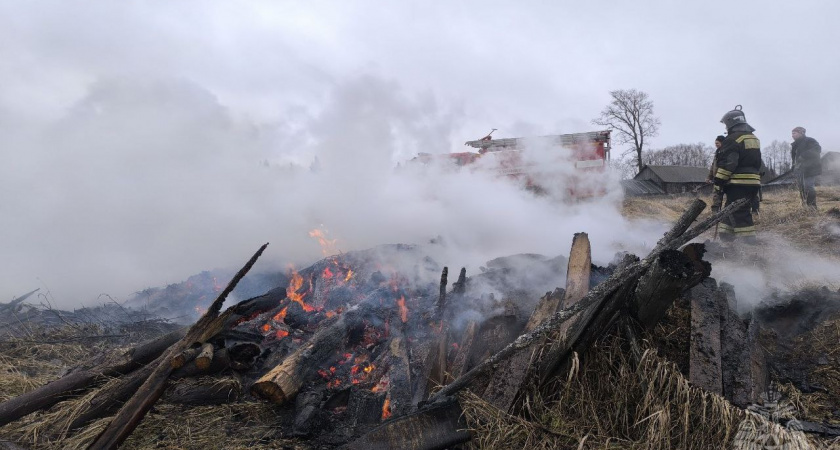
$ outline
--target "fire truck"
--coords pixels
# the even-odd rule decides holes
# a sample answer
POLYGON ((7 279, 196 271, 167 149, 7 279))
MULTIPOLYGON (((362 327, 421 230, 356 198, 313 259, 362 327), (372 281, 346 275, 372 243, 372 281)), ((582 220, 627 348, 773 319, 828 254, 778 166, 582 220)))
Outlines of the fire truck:
MULTIPOLYGON (((538 194, 559 194, 563 197, 574 200, 605 195, 607 164, 610 158, 610 130, 579 133, 531 137, 494 139, 490 134, 478 140, 468 141, 464 144, 478 150, 474 152, 460 152, 441 155, 460 167, 479 167, 492 170, 500 176, 509 178, 523 183, 526 188, 538 194)), ((421 162, 429 162, 435 157, 424 153, 415 158, 421 162)))

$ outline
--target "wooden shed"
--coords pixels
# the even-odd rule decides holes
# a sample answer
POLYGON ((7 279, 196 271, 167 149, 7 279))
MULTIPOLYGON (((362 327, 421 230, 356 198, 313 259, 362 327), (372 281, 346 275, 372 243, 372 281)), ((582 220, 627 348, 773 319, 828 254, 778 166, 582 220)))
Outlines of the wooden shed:
POLYGON ((705 186, 709 171, 709 167, 681 166, 664 166, 646 165, 634 178, 634 180, 649 181, 660 187, 665 194, 677 194, 690 192, 696 188, 705 186))

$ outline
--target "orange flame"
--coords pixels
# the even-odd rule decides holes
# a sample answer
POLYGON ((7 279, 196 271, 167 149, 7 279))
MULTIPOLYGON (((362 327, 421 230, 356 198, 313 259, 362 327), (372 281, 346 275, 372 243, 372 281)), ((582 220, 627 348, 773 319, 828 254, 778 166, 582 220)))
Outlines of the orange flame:
POLYGON ((283 322, 286 316, 287 312, 287 307, 284 307, 283 309, 274 316, 273 315, 273 320, 277 321, 278 322, 283 322))
POLYGON ((271 329, 271 325, 267 324, 264 324, 261 328, 263 332, 269 332, 271 329))
POLYGON ((285 330, 277 330, 276 335, 277 339, 281 339, 289 335, 289 332, 285 330))
POLYGON ((350 280, 353 277, 354 273, 352 270, 353 269, 348 269, 347 275, 346 276, 344 280, 346 282, 350 280))
POLYGON ((329 279, 333 277, 334 274, 332 272, 329 268, 330 267, 326 267, 323 272, 323 276, 325 279, 329 279))
POLYGON ((385 420, 392 416, 390 415, 392 414, 390 406, 390 396, 386 397, 386 398, 382 408, 382 413, 381 420, 385 420))
POLYGON ((408 319, 408 308, 406 307, 405 300, 404 296, 402 296, 396 301, 399 307, 401 322, 406 323, 408 319))
POLYGON ((292 278, 290 282, 289 286, 286 291, 287 297, 291 300, 301 305, 304 311, 311 312, 315 310, 315 308, 305 303, 303 299, 304 295, 297 292, 303 285, 303 278, 300 274, 293 270, 292 278))
POLYGON ((315 228, 308 233, 310 237, 316 238, 321 246, 323 255, 326 256, 333 255, 338 253, 336 246, 337 239, 331 239, 333 240, 327 238, 327 231, 324 227, 324 230, 315 228))

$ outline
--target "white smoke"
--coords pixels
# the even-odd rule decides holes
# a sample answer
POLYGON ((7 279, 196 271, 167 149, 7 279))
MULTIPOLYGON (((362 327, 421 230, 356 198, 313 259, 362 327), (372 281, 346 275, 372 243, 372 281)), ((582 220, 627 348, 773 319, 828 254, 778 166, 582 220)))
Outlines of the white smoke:
POLYGON ((590 202, 571 204, 549 197, 538 197, 488 171, 448 170, 404 162, 420 151, 444 153, 463 136, 451 136, 460 114, 440 108, 429 95, 407 95, 395 83, 364 76, 336 86, 325 103, 317 108, 292 108, 283 122, 266 124, 245 120, 224 106, 210 90, 186 80, 109 78, 93 83, 86 95, 59 119, 0 129, 19 163, 0 167, 4 261, 0 277, 3 299, 46 285, 59 306, 90 304, 103 292, 120 299, 139 289, 180 281, 203 270, 221 267, 237 268, 264 242, 272 243, 259 265, 265 270, 290 261, 301 266, 323 257, 318 241, 309 236, 310 229, 325 228, 338 251, 348 251, 388 243, 423 243, 439 235, 446 244, 438 262, 453 267, 466 266, 472 274, 489 259, 514 253, 567 254, 574 232, 587 231, 593 246, 593 262, 607 264, 618 249, 644 254, 666 228, 654 222, 631 225, 620 215, 616 180, 602 178, 610 194, 590 202))
POLYGON ((750 249, 750 256, 739 255, 739 250, 735 248, 731 250, 729 259, 715 260, 711 276, 719 282, 725 282, 734 285, 739 311, 748 311, 775 293, 796 292, 804 287, 827 286, 837 288, 840 271, 840 261, 800 250, 781 236, 768 234, 761 237, 760 249, 750 249))

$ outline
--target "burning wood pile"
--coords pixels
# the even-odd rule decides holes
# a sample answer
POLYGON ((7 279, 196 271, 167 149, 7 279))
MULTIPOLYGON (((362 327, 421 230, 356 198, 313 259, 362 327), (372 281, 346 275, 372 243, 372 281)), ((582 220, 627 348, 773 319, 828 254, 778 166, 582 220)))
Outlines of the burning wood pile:
MULTIPOLYGON (((587 235, 576 234, 566 266, 566 287, 540 293, 509 283, 511 268, 504 260, 469 278, 464 268, 453 278, 447 268, 419 255, 412 246, 397 245, 389 249, 397 260, 383 261, 374 250, 330 257, 292 275, 290 284, 236 304, 223 311, 220 306, 267 246, 262 246, 194 325, 159 338, 92 367, 81 368, 58 380, 0 404, 0 426, 89 391, 110 377, 115 379, 76 404, 71 414, 42 432, 59 440, 104 417, 116 414, 89 444, 92 449, 116 448, 127 439, 162 395, 170 402, 190 404, 218 404, 253 397, 277 405, 285 435, 308 437, 326 446, 345 445, 347 449, 410 448, 447 448, 470 440, 456 394, 466 389, 503 411, 518 413, 531 394, 555 385, 582 352, 616 329, 634 345, 637 333, 656 325, 676 298, 708 277, 712 266, 703 260, 703 244, 687 244, 741 204, 736 203, 692 226, 706 204, 696 199, 645 259, 626 254, 605 269, 592 266, 587 235), (173 380, 191 379, 167 389, 173 380), (429 283, 428 272, 440 275, 429 283)), ((548 272, 561 270, 562 261, 522 255, 532 266, 548 272)))

